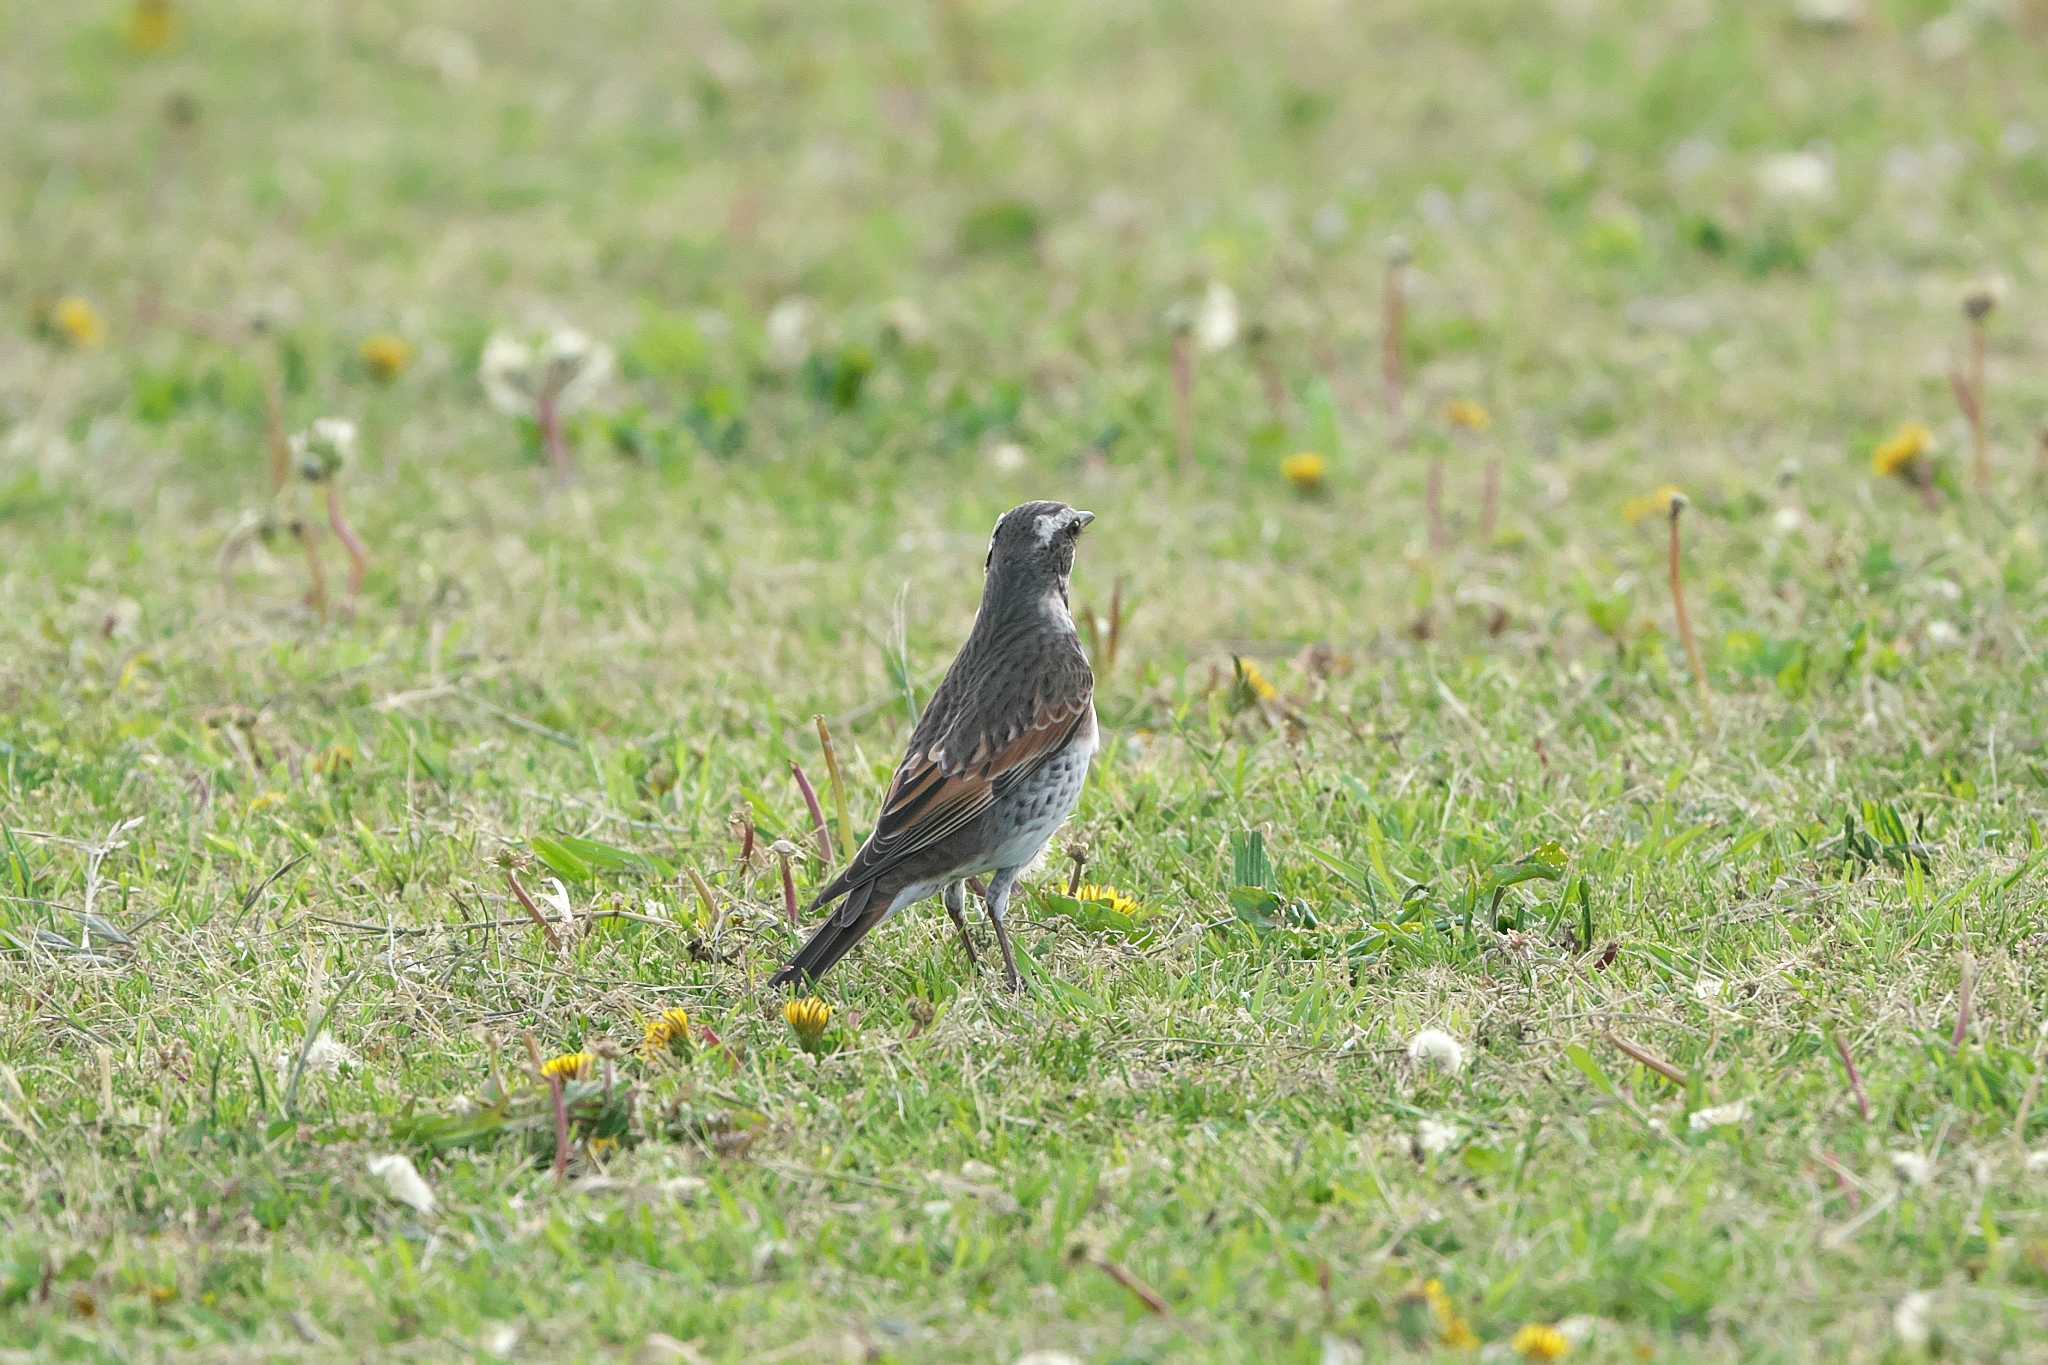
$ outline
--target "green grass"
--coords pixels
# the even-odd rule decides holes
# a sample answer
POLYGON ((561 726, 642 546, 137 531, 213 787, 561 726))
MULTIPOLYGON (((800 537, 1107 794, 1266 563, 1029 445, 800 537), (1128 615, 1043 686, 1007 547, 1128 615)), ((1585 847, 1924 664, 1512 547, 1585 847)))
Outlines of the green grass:
POLYGON ((1932 1344, 1955 1358, 2040 1359, 2048 1325, 2048 1146, 2044 521, 2036 434, 2048 418, 2048 88, 2040 7, 1979 20, 1964 56, 1927 56, 1932 4, 1881 2, 1857 30, 1804 29, 1778 6, 1375 4, 544 5, 184 3, 169 51, 131 52, 120 7, 14 6, 0 27, 0 703, 0 1351, 7 1359, 589 1357, 805 1357, 1347 1360, 1437 1350, 1426 1280, 1489 1350, 1529 1323, 1576 1319, 1574 1360, 1914 1358, 1893 1311, 1923 1290, 1932 1344), (1058 855, 1018 906, 1027 996, 971 978, 939 908, 893 922, 825 983, 836 1017, 821 1055, 805 1054, 760 984, 791 946, 775 871, 737 867, 731 816, 808 845, 792 760, 826 783, 812 716, 830 719, 858 827, 974 610, 986 530, 1005 506, 1042 495, 1092 508, 1076 604, 1127 607, 1115 668, 1096 650, 1105 745, 1075 827, 1132 921, 1066 903, 1058 855), (364 430, 341 487, 375 558, 360 603, 320 620, 289 539, 220 564, 237 524, 267 504, 264 390, 276 373, 291 428, 338 413, 364 430), (475 363, 490 333, 571 321, 617 348, 621 374, 571 431, 583 479, 556 490, 533 432, 484 403, 475 363), (618 1042, 617 1147, 577 1146, 564 1186, 526 1037, 548 1052, 618 1042), (1271 339, 1199 359, 1192 461, 1178 465, 1165 315, 1221 280, 1271 339), (1976 496, 1948 379, 1965 287, 1993 275, 2008 287, 1990 326, 1995 492, 1976 496), (1686 488, 1686 580, 1712 686, 1701 704, 1672 629, 1662 521, 1630 526, 1622 504, 1665 482, 1686 488), (1390 235, 1413 244, 1406 439, 1379 403, 1380 283, 1390 235), (1942 507, 1869 474, 1871 447, 1908 419, 1936 429, 1942 507), (539 851, 578 915, 556 950, 525 922, 499 863, 539 851), (1785 204, 1758 187, 1766 158, 1811 147, 1832 161, 1832 196, 1785 204), (679 1006, 722 1040, 653 1066, 630 1055, 645 1019, 679 1006), (766 318, 793 296, 815 308, 812 360, 773 364, 766 318), (99 308, 106 344, 67 350, 35 324, 66 293, 99 308), (391 1200, 366 1163, 408 1154, 439 1197, 431 1215, 391 1200), (392 384, 364 373, 360 342, 394 331, 418 356, 392 384), (1457 1075, 1413 1067, 1403 1049, 1426 1026, 1463 1041, 1457 1075), (290 1075, 315 1026, 359 1055, 339 1074, 290 1075), (1296 496, 1277 464, 1301 448, 1330 457, 1325 495, 1296 496), (1446 459, 1449 547, 1430 548, 1422 490, 1446 459), (1504 465, 1500 531, 1476 534, 1482 469, 1504 465), (1454 434, 1449 400, 1483 401, 1493 429, 1454 434), (1232 659, 1254 660, 1278 695, 1250 701, 1232 659), (474 79, 420 61, 466 41, 474 79), (1448 1151, 1418 1154, 1423 1121, 1455 1127, 1448 1151), (1696 1131, 1694 1113, 1742 1101, 1742 1120, 1696 1131), (1924 1185, 1896 1174, 1893 1153, 1932 1157, 1924 1185))

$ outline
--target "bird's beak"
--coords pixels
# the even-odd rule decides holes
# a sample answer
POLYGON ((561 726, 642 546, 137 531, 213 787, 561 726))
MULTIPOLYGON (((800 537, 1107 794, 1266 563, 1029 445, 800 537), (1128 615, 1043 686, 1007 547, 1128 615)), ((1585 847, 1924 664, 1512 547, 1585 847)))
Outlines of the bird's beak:
POLYGON ((1077 509, 1074 514, 1079 528, 1085 530, 1096 518, 1096 514, 1090 511, 1081 510, 1077 509))

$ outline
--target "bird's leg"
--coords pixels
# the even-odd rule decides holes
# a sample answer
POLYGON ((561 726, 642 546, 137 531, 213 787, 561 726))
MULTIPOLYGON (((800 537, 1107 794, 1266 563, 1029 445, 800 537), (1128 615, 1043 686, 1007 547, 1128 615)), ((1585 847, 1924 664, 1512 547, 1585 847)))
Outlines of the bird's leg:
POLYGON ((1004 924, 1004 918, 1012 890, 1016 882, 1019 869, 1005 869, 997 872, 991 880, 985 903, 1005 965, 1009 987, 1012 992, 1021 992, 1023 988, 1009 936, 1004 924))
POLYGON ((971 967, 978 971, 978 958, 964 916, 965 892, 964 881, 956 880, 946 885, 943 894, 944 903, 948 913, 959 932, 963 946, 971 967))

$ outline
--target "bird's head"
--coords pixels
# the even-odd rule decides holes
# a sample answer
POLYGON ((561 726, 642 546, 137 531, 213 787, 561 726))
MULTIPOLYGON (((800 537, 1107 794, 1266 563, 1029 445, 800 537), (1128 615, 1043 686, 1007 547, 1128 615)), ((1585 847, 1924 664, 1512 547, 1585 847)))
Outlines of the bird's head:
POLYGON ((993 591, 998 584, 1023 597, 1031 598, 1055 590, 1064 601, 1074 562, 1076 544, 1083 530, 1094 520, 1095 514, 1052 501, 1034 501, 1017 506, 1004 514, 995 525, 985 566, 988 583, 985 591, 993 591))

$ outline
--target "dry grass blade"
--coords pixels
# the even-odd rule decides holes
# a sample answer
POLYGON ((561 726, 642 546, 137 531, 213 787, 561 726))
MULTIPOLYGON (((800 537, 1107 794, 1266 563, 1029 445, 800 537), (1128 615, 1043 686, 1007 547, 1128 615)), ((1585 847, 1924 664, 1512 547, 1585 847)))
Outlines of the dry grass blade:
POLYGON ((1610 1032, 1606 1036, 1608 1042, 1629 1057, 1650 1070, 1677 1085, 1683 1086, 1688 1082, 1685 1073, 1669 1062, 1630 1040, 1610 1032))
POLYGON ((1711 693, 1707 673, 1697 641, 1684 592, 1680 524, 1686 501, 1682 495, 1673 495, 1670 502, 1668 575, 1677 627, 1698 691, 1704 719, 1711 711, 1711 693))

